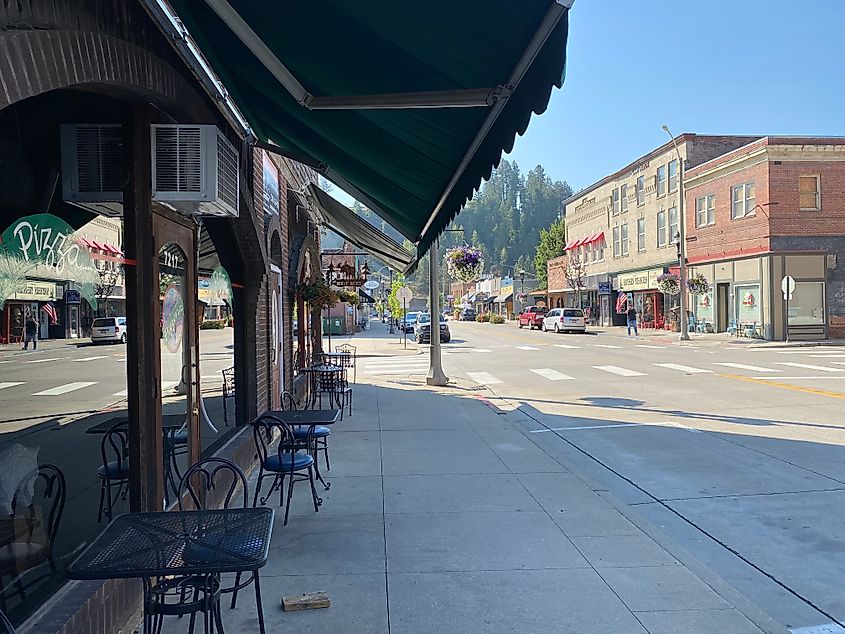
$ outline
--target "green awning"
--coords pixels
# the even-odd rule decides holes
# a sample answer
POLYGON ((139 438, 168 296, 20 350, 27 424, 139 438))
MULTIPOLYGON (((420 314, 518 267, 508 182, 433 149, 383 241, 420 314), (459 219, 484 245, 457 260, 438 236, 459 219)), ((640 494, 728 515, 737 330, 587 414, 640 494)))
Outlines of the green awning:
POLYGON ((526 130, 531 114, 545 111, 553 86, 562 87, 570 0, 433 0, 422 2, 324 0, 259 2, 248 0, 170 0, 174 8, 262 142, 277 147, 283 153, 311 165, 367 205, 418 246, 421 256, 499 162, 503 151, 511 151, 516 134, 526 130))
POLYGON ((399 271, 405 270, 414 259, 414 255, 397 243, 392 239, 323 190, 313 185, 309 185, 309 192, 327 223, 337 233, 342 237, 379 260, 399 271))

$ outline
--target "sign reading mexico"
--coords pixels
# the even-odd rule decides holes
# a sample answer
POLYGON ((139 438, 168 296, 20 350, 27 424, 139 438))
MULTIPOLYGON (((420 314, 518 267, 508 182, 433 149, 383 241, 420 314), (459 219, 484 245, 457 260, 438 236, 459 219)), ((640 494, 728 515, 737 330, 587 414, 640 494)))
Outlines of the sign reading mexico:
POLYGON ((72 227, 63 220, 50 214, 36 214, 20 218, 10 225, 0 236, 0 308, 12 295, 25 292, 27 287, 26 275, 43 275, 75 282, 81 295, 96 310, 95 286, 99 280, 97 270, 89 251, 80 245, 72 227))

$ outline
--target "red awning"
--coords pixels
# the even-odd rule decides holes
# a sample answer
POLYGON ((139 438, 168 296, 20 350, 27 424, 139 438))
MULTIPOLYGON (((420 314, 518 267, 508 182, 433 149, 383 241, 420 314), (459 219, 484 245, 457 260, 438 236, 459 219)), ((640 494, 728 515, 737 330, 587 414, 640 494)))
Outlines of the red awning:
POLYGON ((115 255, 122 255, 122 252, 115 246, 109 243, 105 243, 107 244, 104 244, 106 250, 114 254, 115 255))
POLYGON ((605 232, 601 231, 590 237, 589 242, 590 243, 594 243, 599 241, 603 239, 604 237, 604 233, 605 232))
POLYGON ((81 238, 77 238, 77 243, 87 248, 91 248, 92 245, 91 245, 89 241, 85 238, 79 237, 81 238))
POLYGON ((104 245, 96 241, 93 240, 89 241, 89 242, 93 248, 103 251, 107 250, 106 249, 104 245))
POLYGON ((567 243, 565 247, 566 252, 567 251, 573 249, 576 241, 572 241, 568 243, 567 243))

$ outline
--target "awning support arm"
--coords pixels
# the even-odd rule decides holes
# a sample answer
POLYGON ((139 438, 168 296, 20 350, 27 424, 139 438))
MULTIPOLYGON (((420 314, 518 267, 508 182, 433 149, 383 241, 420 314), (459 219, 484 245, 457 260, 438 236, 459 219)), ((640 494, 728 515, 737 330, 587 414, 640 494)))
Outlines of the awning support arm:
MULTIPOLYGON (((557 25, 564 12, 569 10, 572 5, 573 0, 557 0, 550 8, 528 46, 513 71, 509 80, 506 85, 511 91, 515 90, 537 55, 557 25)), ((508 100, 500 100, 494 104, 448 184, 417 239, 421 239, 429 229, 457 183, 504 108, 508 100)))

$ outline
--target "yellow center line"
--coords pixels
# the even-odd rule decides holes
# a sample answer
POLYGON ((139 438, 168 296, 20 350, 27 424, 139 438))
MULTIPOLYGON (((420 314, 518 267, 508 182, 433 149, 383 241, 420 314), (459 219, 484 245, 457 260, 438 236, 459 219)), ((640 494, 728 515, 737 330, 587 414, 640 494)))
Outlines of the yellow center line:
POLYGON ((783 383, 774 380, 762 379, 732 374, 716 374, 721 377, 755 383, 786 389, 841 399, 845 399, 845 394, 841 393, 822 390, 783 383))

